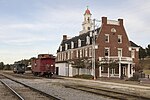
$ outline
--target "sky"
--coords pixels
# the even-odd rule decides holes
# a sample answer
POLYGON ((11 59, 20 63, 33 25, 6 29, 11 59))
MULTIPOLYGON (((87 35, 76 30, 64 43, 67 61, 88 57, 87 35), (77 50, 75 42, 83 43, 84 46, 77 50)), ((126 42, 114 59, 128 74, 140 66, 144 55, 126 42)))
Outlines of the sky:
POLYGON ((88 7, 92 14, 92 19, 95 18, 99 20, 104 16, 111 20, 116 20, 120 18, 124 19, 124 26, 126 30, 129 40, 133 41, 138 45, 142 46, 144 49, 150 42, 150 0, 0 0, 0 62, 4 62, 4 64, 12 64, 17 61, 24 59, 30 59, 31 57, 35 57, 39 54, 47 53, 56 55, 57 50, 64 34, 68 35, 69 37, 73 37, 79 35, 79 33, 82 29, 83 15, 88 5, 88 7))

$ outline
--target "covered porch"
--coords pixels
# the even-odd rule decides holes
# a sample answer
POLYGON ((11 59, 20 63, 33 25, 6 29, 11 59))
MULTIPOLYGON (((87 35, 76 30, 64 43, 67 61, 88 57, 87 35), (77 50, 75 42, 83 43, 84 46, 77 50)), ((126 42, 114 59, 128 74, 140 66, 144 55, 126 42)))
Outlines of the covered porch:
POLYGON ((103 57, 99 57, 99 60, 101 64, 100 63, 99 72, 99 77, 113 77, 122 78, 126 77, 129 78, 133 76, 134 70, 134 63, 132 62, 132 58, 128 57, 109 57, 105 58, 103 57), (113 65, 110 64, 114 63, 113 64, 113 65))

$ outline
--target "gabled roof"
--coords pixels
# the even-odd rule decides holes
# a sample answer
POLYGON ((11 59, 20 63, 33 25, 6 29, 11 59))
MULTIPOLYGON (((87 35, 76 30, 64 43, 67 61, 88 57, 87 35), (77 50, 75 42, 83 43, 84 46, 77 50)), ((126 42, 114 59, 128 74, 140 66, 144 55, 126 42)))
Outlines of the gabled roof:
POLYGON ((130 42, 130 46, 133 47, 141 47, 139 46, 132 41, 128 41, 130 42))

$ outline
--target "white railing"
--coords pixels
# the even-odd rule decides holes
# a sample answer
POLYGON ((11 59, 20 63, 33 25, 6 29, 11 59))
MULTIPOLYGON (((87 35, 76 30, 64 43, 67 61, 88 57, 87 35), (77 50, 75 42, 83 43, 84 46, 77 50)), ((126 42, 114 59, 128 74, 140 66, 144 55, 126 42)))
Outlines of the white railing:
POLYGON ((133 61, 131 57, 121 57, 115 56, 112 56, 108 57, 99 57, 99 61, 103 62, 101 63, 113 61, 117 61, 120 62, 118 61, 123 62, 132 62, 133 61))

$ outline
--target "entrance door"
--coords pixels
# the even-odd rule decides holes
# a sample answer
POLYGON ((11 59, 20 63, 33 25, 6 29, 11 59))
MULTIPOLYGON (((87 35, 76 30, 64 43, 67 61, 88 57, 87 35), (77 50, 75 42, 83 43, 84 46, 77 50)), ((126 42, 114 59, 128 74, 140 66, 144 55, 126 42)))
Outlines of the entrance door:
POLYGON ((56 75, 59 75, 59 67, 56 67, 56 75))

